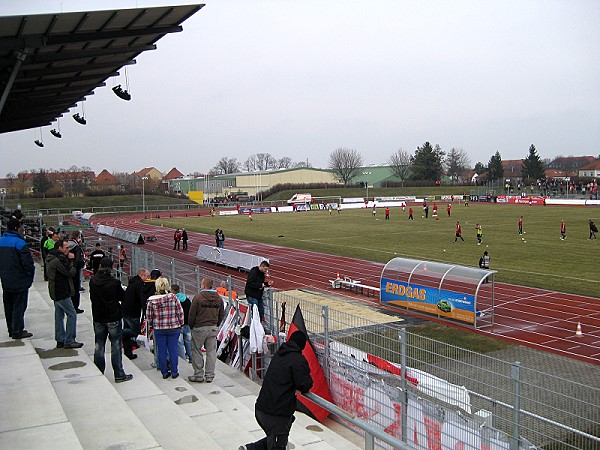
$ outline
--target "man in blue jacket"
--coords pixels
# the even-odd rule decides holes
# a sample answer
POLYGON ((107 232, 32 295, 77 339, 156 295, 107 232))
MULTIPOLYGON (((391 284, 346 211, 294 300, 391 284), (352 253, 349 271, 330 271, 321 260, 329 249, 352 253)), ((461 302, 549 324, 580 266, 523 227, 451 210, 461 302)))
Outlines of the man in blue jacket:
POLYGON ((24 316, 28 301, 28 290, 33 282, 35 268, 31 252, 25 241, 18 232, 21 222, 16 219, 9 219, 5 233, 0 238, 0 276, 2 284, 4 309, 9 336, 14 339, 30 338, 33 334, 24 329, 24 316))

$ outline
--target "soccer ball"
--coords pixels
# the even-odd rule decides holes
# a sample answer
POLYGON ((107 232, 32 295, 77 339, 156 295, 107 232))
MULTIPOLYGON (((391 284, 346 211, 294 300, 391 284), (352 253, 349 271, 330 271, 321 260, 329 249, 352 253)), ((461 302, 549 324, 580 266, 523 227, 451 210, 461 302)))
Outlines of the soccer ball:
POLYGON ((446 252, 446 249, 443 249, 443 252, 446 252))
POLYGON ((527 243, 527 241, 523 240, 523 243, 527 243))

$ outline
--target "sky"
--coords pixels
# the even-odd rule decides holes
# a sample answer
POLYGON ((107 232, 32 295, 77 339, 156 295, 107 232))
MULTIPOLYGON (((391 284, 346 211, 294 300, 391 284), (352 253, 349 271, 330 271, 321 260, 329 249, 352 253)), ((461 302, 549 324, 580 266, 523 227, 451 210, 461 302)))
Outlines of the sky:
MULTIPOLYGON (((448 152, 451 148, 464 149, 472 163, 487 161, 498 150, 503 160, 525 158, 532 143, 541 157, 600 155, 600 3, 596 0, 513 0, 491 1, 457 0, 326 0, 207 0, 204 7, 183 24, 183 31, 160 39, 157 50, 145 52, 127 70, 132 101, 122 101, 111 92, 112 85, 125 83, 124 75, 112 80, 85 101, 86 126, 78 125, 69 115, 81 111, 80 105, 59 121, 63 139, 53 138, 48 127, 41 128, 44 149, 36 146, 40 128, 0 134, 0 177, 21 171, 89 166, 95 171, 130 172, 152 166, 165 173, 175 166, 183 173, 208 172, 223 156, 243 163, 251 154, 266 153, 327 168, 331 152, 340 147, 358 150, 365 164, 385 164, 399 148, 411 154, 427 140, 448 152)), ((0 16, 156 6, 174 3, 143 0, 61 1, 0 1, 0 16)))

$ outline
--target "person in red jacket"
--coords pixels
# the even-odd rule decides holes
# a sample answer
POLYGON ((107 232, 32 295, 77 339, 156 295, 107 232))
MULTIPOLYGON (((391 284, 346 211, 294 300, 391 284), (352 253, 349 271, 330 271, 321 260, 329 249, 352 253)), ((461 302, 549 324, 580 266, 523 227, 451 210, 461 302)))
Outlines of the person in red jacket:
POLYGON ((410 220, 414 220, 413 214, 413 210, 411 206, 409 209, 409 215, 408 219, 410 220))
POLYGON ((462 237, 461 230, 460 222, 457 221, 456 223, 455 238, 455 242, 454 240, 455 244, 459 238, 464 242, 464 238, 462 237))

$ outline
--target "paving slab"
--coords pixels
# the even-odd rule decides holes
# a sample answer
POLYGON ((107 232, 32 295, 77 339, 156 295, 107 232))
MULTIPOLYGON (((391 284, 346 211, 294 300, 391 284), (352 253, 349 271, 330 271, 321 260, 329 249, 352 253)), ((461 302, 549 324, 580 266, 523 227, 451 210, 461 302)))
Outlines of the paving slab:
POLYGON ((155 396, 131 399, 127 403, 132 410, 156 439, 163 449, 179 449, 184 450, 198 448, 215 450, 224 448, 214 440, 210 436, 203 428, 198 427, 194 421, 169 398, 164 394, 155 396))
POLYGON ((1 447, 5 449, 51 450, 74 450, 83 449, 69 421, 55 424, 36 426, 0 433, 0 437, 1 447))
POLYGON ((194 422, 208 433, 212 439, 219 443, 224 449, 237 449, 240 445, 256 441, 253 434, 245 429, 240 429, 235 422, 231 422, 230 417, 225 413, 221 411, 216 413, 193 417, 194 422))
POLYGON ((160 447, 158 443, 126 403, 113 388, 103 375, 98 374, 94 376, 81 377, 53 382, 53 386, 70 421, 83 447, 93 449, 106 448, 141 449, 147 449, 160 447))
POLYGON ((67 421, 67 417, 39 359, 30 343, 25 344, 29 349, 28 354, 19 354, 12 356, 4 356, 0 358, 0 395, 2 406, 0 410, 0 432, 15 430, 59 423, 67 421))

